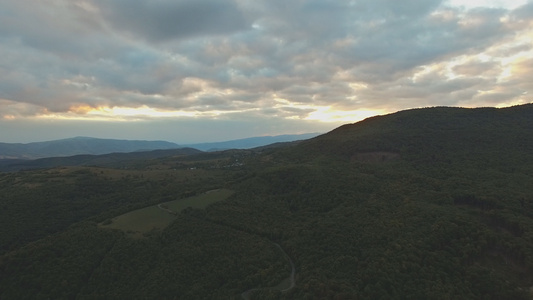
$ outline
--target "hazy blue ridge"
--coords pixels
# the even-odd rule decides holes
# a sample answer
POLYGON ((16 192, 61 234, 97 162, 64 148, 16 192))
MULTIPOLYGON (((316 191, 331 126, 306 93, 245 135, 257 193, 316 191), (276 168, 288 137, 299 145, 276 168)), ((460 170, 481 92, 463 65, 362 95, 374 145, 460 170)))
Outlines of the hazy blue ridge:
POLYGON ((0 143, 0 158, 7 159, 33 159, 49 157, 55 157, 70 156, 82 154, 88 154, 97 155, 118 152, 124 152, 145 151, 161 149, 170 149, 181 148, 177 144, 165 141, 120 140, 110 139, 104 139, 84 137, 71 138, 51 141, 39 142, 34 142, 25 144, 17 143, 0 143))
POLYGON ((298 140, 304 140, 312 138, 321 134, 319 133, 305 133, 307 134, 286 135, 270 136, 254 137, 234 140, 219 142, 204 143, 192 144, 184 145, 189 147, 204 151, 216 151, 232 149, 247 149, 254 148, 276 143, 297 141, 298 140))
POLYGON ((256 137, 219 142, 182 145, 166 141, 123 140, 113 139, 105 139, 86 137, 77 137, 51 141, 26 143, 0 143, 0 159, 35 159, 51 157, 63 157, 86 154, 93 155, 97 155, 113 153, 122 153, 144 151, 185 148, 194 148, 203 151, 208 151, 234 149, 246 149, 263 146, 274 143, 287 142, 311 138, 320 134, 317 133, 307 133, 309 134, 256 137))

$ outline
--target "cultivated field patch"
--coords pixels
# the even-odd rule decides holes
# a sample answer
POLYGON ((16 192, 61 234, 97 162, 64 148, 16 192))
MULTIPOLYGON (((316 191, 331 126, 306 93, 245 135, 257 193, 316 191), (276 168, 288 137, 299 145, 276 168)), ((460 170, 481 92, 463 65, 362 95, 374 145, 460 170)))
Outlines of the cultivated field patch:
POLYGON ((133 236, 140 237, 149 232, 155 230, 159 230, 163 229, 172 223, 180 212, 184 209, 189 207, 202 209, 212 203, 226 199, 234 193, 232 190, 224 189, 217 189, 198 195, 182 199, 175 200, 158 204, 129 212, 102 223, 99 225, 105 228, 119 229, 133 236))

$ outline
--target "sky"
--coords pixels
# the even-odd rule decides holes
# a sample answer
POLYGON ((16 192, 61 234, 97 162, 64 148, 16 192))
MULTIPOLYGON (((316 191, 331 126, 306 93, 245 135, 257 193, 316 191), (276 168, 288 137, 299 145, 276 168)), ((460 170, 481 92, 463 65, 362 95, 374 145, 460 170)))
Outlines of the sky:
POLYGON ((440 106, 483 107, 503 107, 533 102, 533 0, 401 0, 136 0, 0 0, 0 142, 23 143, 81 136, 144 140, 165 140, 178 143, 212 142, 257 136, 319 132, 327 132, 343 124, 356 122, 368 117, 412 108, 440 106))

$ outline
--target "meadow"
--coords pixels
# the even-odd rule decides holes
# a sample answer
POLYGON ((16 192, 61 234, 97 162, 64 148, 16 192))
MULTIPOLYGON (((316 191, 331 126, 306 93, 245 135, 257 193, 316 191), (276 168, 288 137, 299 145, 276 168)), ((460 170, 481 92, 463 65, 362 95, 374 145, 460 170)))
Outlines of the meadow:
POLYGON ((213 203, 226 199, 233 194, 233 190, 223 189, 216 189, 194 196, 161 203, 156 205, 150 206, 132 211, 107 220, 99 224, 104 228, 119 229, 135 237, 140 237, 154 230, 161 230, 165 228, 175 220, 178 213, 187 208, 193 208, 202 209, 213 203))

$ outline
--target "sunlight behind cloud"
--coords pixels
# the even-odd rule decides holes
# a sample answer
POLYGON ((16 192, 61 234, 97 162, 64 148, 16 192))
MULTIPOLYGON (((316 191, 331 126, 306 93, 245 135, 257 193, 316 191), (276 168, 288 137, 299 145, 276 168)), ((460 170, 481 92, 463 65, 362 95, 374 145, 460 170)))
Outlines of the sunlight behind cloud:
POLYGON ((153 108, 144 105, 136 108, 128 107, 101 107, 97 109, 91 111, 87 113, 88 117, 105 118, 114 119, 133 120, 137 119, 140 120, 146 119, 165 118, 188 117, 195 117, 199 115, 199 114, 195 112, 181 111, 169 111, 157 110, 153 108))
POLYGON ((50 112, 36 116, 36 118, 42 119, 61 120, 78 120, 101 121, 132 121, 149 119, 162 118, 185 117, 196 117, 197 113, 193 112, 177 111, 162 111, 151 108, 145 105, 137 108, 127 107, 102 107, 94 108, 86 106, 80 106, 71 108, 69 112, 57 113, 50 113, 50 112))
POLYGON ((301 119, 311 121, 318 121, 324 123, 356 122, 372 116, 383 114, 388 112, 383 110, 342 110, 336 109, 330 106, 324 106, 310 105, 294 103, 282 98, 276 97, 275 99, 277 103, 274 107, 279 109, 288 107, 303 111, 310 111, 303 116, 295 115, 286 118, 289 119, 301 119))
POLYGON ((138 116, 149 117, 182 117, 186 116, 187 117, 194 116, 195 114, 191 112, 175 111, 162 111, 154 109, 145 105, 136 108, 128 107, 103 107, 96 110, 91 111, 86 114, 91 115, 102 115, 112 117, 134 117, 138 116))
POLYGON ((310 120, 324 122, 347 122, 352 123, 357 122, 372 116, 380 115, 386 113, 385 111, 371 110, 364 110, 344 111, 334 110, 329 107, 318 107, 315 111, 309 114, 305 119, 310 120))

